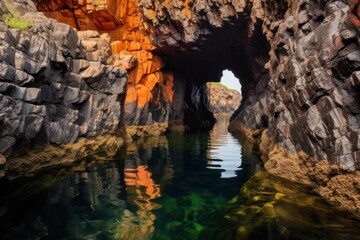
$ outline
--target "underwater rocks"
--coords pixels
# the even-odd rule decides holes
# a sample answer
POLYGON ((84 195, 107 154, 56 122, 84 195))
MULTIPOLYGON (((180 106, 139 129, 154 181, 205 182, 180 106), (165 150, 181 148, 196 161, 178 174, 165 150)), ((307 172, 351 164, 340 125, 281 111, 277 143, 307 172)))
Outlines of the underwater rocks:
MULTIPOLYGON (((121 113, 126 90, 127 74, 125 70, 111 65, 111 48, 108 35, 100 35, 96 32, 77 32, 68 25, 54 21, 33 10, 25 13, 24 17, 31 19, 32 26, 29 30, 23 31, 6 26, 3 22, 0 22, 0 77, 0 153, 7 157, 11 154, 15 144, 27 146, 42 144, 60 144, 71 143, 82 137, 92 137, 104 134, 114 134, 119 130, 121 113)), ((1 11, 8 11, 4 6, 0 4, 1 11)))
POLYGON ((210 110, 214 113, 233 113, 240 105, 241 100, 241 96, 239 92, 235 90, 229 89, 225 86, 218 83, 207 83, 208 93, 210 106, 210 110))
POLYGON ((359 223, 359 216, 351 213, 343 209, 331 208, 327 202, 309 189, 301 185, 288 184, 277 180, 265 172, 260 171, 243 186, 238 196, 231 200, 226 206, 221 208, 210 217, 208 225, 200 232, 199 239, 281 239, 334 239, 351 238, 358 239, 359 233, 358 225, 359 223), (306 226, 306 231, 303 230, 304 226, 306 226))
MULTIPOLYGON (((128 125, 146 125, 169 122, 170 127, 179 128, 184 124, 195 129, 211 127, 215 122, 213 114, 208 109, 206 82, 217 81, 223 69, 230 69, 241 80, 243 97, 242 104, 232 117, 229 129, 233 132, 245 131, 247 136, 263 145, 267 170, 275 175, 292 180, 310 183, 318 187, 329 184, 330 190, 336 187, 338 181, 329 177, 325 183, 313 177, 313 170, 325 159, 331 169, 333 165, 340 168, 339 175, 359 170, 360 135, 359 94, 360 89, 359 12, 359 1, 280 0, 198 1, 159 1, 137 0, 120 1, 114 0, 104 2, 92 1, 64 1, 47 0, 38 2, 38 9, 60 21, 67 22, 79 30, 100 30, 109 34, 113 41, 111 45, 113 53, 133 56, 136 60, 124 56, 117 59, 128 59, 129 78, 125 103, 124 120, 128 125), (293 171, 284 171, 278 166, 294 166, 293 171)), ((0 85, 0 92, 6 92, 13 100, 12 119, 16 119, 23 109, 27 109, 26 117, 31 126, 25 135, 32 136, 40 131, 48 118, 47 109, 41 105, 43 91, 39 92, 36 84, 32 84, 34 76, 46 79, 49 73, 47 62, 42 59, 40 54, 34 57, 37 63, 28 60, 21 53, 13 54, 11 48, 0 49, 1 57, 6 64, 0 68, 4 79, 15 79, 0 85), (13 65, 6 63, 13 60, 13 65), (17 70, 21 70, 14 78, 17 70)), ((69 41, 62 42, 59 38, 59 51, 48 55, 55 57, 54 62, 59 69, 71 69, 71 60, 81 53, 71 39, 74 34, 61 25, 55 23, 69 41)), ((53 126, 55 134, 60 129, 70 129, 71 134, 59 135, 56 139, 72 140, 74 131, 86 136, 100 134, 101 130, 88 132, 85 126, 77 131, 77 124, 84 121, 76 119, 76 109, 70 113, 62 110, 62 116, 77 122, 53 126)), ((103 82, 92 81, 103 76, 92 67, 83 73, 86 84, 111 95, 111 87, 103 82)), ((13 123, 6 136, 17 136, 25 120, 13 123)), ((99 56, 93 48, 95 43, 90 41, 85 47, 90 58, 99 56)), ((70 101, 82 92, 69 88, 67 95, 70 101)), ((107 114, 95 114, 99 121, 113 119, 107 114)), ((36 22, 40 15, 33 13, 26 13, 36 22)), ((39 49, 33 48, 30 53, 41 52, 43 48, 39 49)), ((106 131, 111 133, 115 120, 106 131)), ((61 89, 57 88, 56 94, 61 95, 61 89)), ((357 183, 349 182, 349 186, 357 183)))

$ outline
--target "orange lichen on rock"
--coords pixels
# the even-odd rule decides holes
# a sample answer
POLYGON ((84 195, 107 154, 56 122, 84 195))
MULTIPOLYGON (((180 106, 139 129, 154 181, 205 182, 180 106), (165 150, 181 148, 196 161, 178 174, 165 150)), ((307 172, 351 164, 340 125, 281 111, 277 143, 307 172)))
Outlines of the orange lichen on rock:
POLYGON ((37 4, 38 10, 44 12, 45 15, 49 17, 54 18, 60 22, 64 22, 80 30, 111 30, 115 29, 118 25, 122 25, 125 17, 127 13, 127 1, 118 0, 86 1, 64 0, 66 1, 58 0, 44 0, 42 1, 38 1, 37 4), (65 20, 59 15, 53 13, 55 12, 64 11, 64 10, 72 12, 74 16, 72 20, 65 20), (77 22, 76 27, 71 23, 77 22))
POLYGON ((151 93, 149 89, 145 86, 141 84, 138 84, 136 87, 136 92, 138 96, 138 107, 142 108, 143 107, 151 100, 151 93))
MULTIPOLYGON (((163 100, 156 103, 156 107, 162 107, 157 105, 159 105, 171 103, 174 94, 173 89, 173 81, 174 77, 172 73, 162 73, 163 64, 161 58, 152 52, 155 48, 150 39, 149 35, 143 25, 143 16, 139 6, 138 0, 89 0, 85 1, 71 0, 62 1, 56 0, 39 1, 37 6, 39 10, 44 12, 47 16, 68 24, 79 30, 95 30, 100 32, 109 34, 112 41, 111 46, 113 54, 123 55, 124 54, 134 56, 137 61, 137 65, 128 69, 128 89, 125 104, 134 103, 138 104, 134 110, 145 107, 153 98, 152 94, 159 95, 165 95, 165 103, 163 100), (156 90, 154 86, 158 86, 156 90)), ((113 65, 117 66, 121 65, 120 57, 114 57, 113 65)), ((184 15, 191 14, 188 9, 184 9, 184 15)), ((126 114, 134 114, 130 112, 126 114)))

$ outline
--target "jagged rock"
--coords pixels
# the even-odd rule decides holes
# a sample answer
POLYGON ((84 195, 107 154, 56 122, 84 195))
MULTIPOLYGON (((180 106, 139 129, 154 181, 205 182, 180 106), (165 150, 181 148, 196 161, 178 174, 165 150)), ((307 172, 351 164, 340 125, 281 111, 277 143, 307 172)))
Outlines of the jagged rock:
POLYGON ((229 89, 224 86, 220 84, 212 83, 207 83, 208 93, 210 106, 210 110, 214 113, 232 113, 237 109, 239 108, 241 100, 241 96, 239 92, 235 90, 229 89))
MULTIPOLYGON (((84 1, 57 1, 48 0, 37 3, 39 9, 59 20, 64 20, 80 30, 107 30, 113 41, 112 52, 118 54, 125 50, 138 60, 138 64, 129 72, 128 91, 126 98, 125 119, 128 124, 141 125, 167 121, 186 124, 194 128, 209 127, 214 123, 214 118, 208 107, 205 83, 211 81, 218 81, 222 70, 230 68, 241 81, 243 96, 242 106, 234 113, 230 127, 234 131, 245 131, 251 140, 262 142, 265 155, 270 158, 267 168, 269 172, 284 178, 312 184, 332 191, 338 183, 336 176, 329 174, 329 181, 316 179, 314 172, 319 163, 326 159, 330 165, 339 166, 340 170, 334 174, 346 178, 341 187, 350 186, 353 182, 351 172, 360 169, 358 145, 360 119, 358 111, 360 56, 359 45, 360 8, 359 1, 297 1, 293 0, 185 1, 160 1, 134 0, 122 1, 118 8, 111 8, 113 1, 88 1, 84 11, 84 1), (284 165, 296 166, 300 170, 286 171, 275 164, 277 155, 285 158, 284 165), (61 14, 71 12, 67 17, 61 14), (275 146, 283 150, 276 151, 275 146)), ((47 79, 50 83, 42 95, 55 104, 63 104, 66 81, 61 75, 61 71, 70 71, 74 59, 82 55, 89 61, 101 61, 108 64, 109 47, 97 33, 89 32, 86 41, 96 41, 97 51, 94 43, 76 43, 76 48, 60 40, 59 49, 55 48, 50 38, 46 38, 55 26, 62 27, 53 21, 45 21, 43 16, 29 12, 24 16, 31 16, 36 26, 31 31, 45 37, 49 46, 49 58, 29 59, 26 47, 18 46, 18 42, 25 43, 31 40, 28 35, 9 30, 5 25, 0 25, 1 38, 0 61, 37 78, 47 79)), ((91 63, 97 70, 77 65, 75 74, 79 74, 84 80, 80 89, 93 94, 78 108, 85 121, 78 125, 81 133, 90 136, 112 129, 117 119, 106 110, 120 108, 113 94, 109 100, 106 95, 113 91, 111 85, 102 78, 107 68, 91 63), (95 122, 110 119, 104 128, 98 127, 95 122), (106 104, 116 102, 111 108, 106 104), (110 115, 104 117, 104 111, 110 115)), ((20 119, 22 102, 8 95, 17 83, 7 81, 0 86, 0 92, 4 95, 5 121, 10 128, 3 133, 15 135, 24 131, 20 119), (17 111, 9 112, 8 107, 13 107, 17 111)), ((336 197, 324 190, 323 195, 346 206, 360 206, 358 198, 349 199, 340 191, 336 197)), ((60 119, 67 115, 57 105, 50 113, 55 129, 59 129, 60 119)), ((56 139, 72 139, 71 135, 61 134, 56 139)), ((71 30, 67 28, 62 36, 72 36, 71 30)), ((71 127, 69 122, 63 126, 71 127)))
MULTIPOLYGON (((104 64, 111 64, 112 60, 109 35, 95 32, 78 33, 68 25, 56 22, 35 11, 30 0, 20 0, 10 5, 17 8, 23 6, 27 11, 24 16, 31 17, 33 26, 27 31, 14 30, 0 22, 0 50, 1 54, 0 77, 0 153, 6 156, 10 155, 15 145, 21 143, 28 143, 29 147, 35 143, 63 144, 76 141, 81 137, 93 137, 103 134, 116 134, 120 126, 121 109, 123 104, 127 79, 127 72, 116 67, 104 64), (89 52, 96 52, 99 57, 87 58, 89 52), (89 47, 89 41, 96 42, 89 47), (77 58, 82 56, 86 58, 77 58)), ((4 10, 3 3, 0 3, 0 9, 4 10)), ((6 174, 6 169, 1 168, 2 173, 6 174)))
POLYGON ((112 49, 110 43, 110 37, 108 34, 104 34, 100 35, 97 31, 93 31, 87 30, 89 31, 80 31, 79 30, 78 35, 81 40, 82 45, 85 52, 85 58, 90 61, 100 61, 104 64, 110 65, 113 63, 112 54, 112 49))
POLYGON ((124 51, 119 54, 115 54, 113 55, 114 59, 114 61, 113 65, 128 70, 130 70, 136 67, 138 63, 138 62, 137 58, 132 55, 124 51))

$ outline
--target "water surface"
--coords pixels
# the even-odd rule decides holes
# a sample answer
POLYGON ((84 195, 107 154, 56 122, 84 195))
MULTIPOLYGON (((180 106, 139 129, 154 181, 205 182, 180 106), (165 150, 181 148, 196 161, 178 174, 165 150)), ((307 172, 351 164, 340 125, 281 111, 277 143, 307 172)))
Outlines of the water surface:
POLYGON ((100 157, 106 161, 96 161, 90 156, 80 159, 78 165, 59 171, 53 171, 23 182, 0 185, 0 239, 119 239, 140 240, 155 239, 166 240, 219 239, 223 240, 242 239, 325 239, 343 240, 360 239, 360 222, 357 216, 329 205, 313 191, 303 186, 281 182, 265 173, 261 168, 257 147, 240 138, 236 138, 227 132, 228 116, 218 116, 218 122, 212 131, 199 133, 171 133, 164 136, 140 139, 112 153, 108 152, 100 157))
MULTIPOLYGON (((1 228, 4 237, 8 239, 22 239, 41 236, 45 239, 196 239, 198 234, 207 223, 211 213, 223 206, 232 198, 237 195, 243 183, 260 168, 255 155, 244 156, 242 147, 237 139, 227 132, 228 117, 221 117, 212 132, 184 133, 172 133, 164 136, 141 139, 119 150, 115 158, 101 163, 84 164, 66 174, 42 176, 28 183, 15 185, 18 195, 2 198, 3 205, 1 215, 5 223, 1 228)), ((2 196, 9 195, 10 189, 2 189, 2 196)))

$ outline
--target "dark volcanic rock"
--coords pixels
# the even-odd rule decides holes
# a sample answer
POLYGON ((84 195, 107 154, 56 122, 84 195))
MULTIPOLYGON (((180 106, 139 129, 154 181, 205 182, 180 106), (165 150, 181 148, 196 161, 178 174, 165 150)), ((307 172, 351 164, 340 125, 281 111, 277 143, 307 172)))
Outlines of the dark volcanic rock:
MULTIPOLYGON (((360 211, 357 174, 360 167, 360 147, 359 84, 360 53, 359 48, 360 4, 358 0, 348 1, 301 0, 165 1, 131 0, 121 2, 121 7, 98 11, 94 9, 101 4, 96 1, 88 1, 90 11, 82 11, 83 3, 79 1, 40 1, 39 6, 48 14, 72 23, 80 29, 100 29, 108 32, 117 41, 111 45, 119 53, 129 51, 139 62, 130 57, 120 56, 109 59, 109 46, 106 42, 107 35, 101 36, 92 31, 78 35, 66 25, 50 21, 40 14, 33 11, 33 5, 25 0, 17 0, 15 6, 34 22, 34 27, 28 31, 14 30, 0 23, 0 75, 2 79, 0 87, 0 118, 1 122, 0 137, 10 136, 20 140, 27 140, 38 133, 47 141, 58 143, 72 141, 80 136, 94 136, 102 133, 115 131, 122 110, 129 125, 147 125, 156 122, 168 122, 171 128, 183 123, 195 129, 211 127, 215 120, 208 106, 206 82, 218 81, 224 69, 229 69, 239 78, 242 85, 243 100, 239 109, 235 111, 229 129, 234 132, 242 131, 253 141, 258 141, 267 161, 265 167, 270 173, 287 179, 317 186, 323 195, 332 201, 360 211), (125 109, 121 109, 120 99, 124 73, 108 66, 113 59, 115 65, 131 69, 125 109), (58 14, 57 9, 64 10, 68 17, 58 14), (109 20, 103 24, 103 13, 109 20), (31 130, 25 131, 27 120, 31 130), (91 15, 100 18, 88 21, 91 15), (31 117, 26 119, 25 115, 31 112, 31 117), (120 63, 127 58, 128 64, 120 63)), ((117 2, 109 0, 105 5, 117 2)))
MULTIPOLYGON (((32 20, 32 27, 26 31, 13 29, 0 22, 0 141, 0 153, 7 157, 16 143, 30 146, 39 142, 43 143, 60 144, 74 142, 81 137, 93 137, 102 134, 115 134, 121 124, 120 118, 126 89, 127 77, 126 71, 110 65, 105 65, 112 63, 110 42, 106 34, 101 35, 93 31, 77 32, 68 25, 46 18, 43 14, 36 12, 35 7, 27 10, 24 16, 32 20)), ((27 6, 32 1, 16 1, 15 6, 27 6)), ((0 10, 7 12, 6 8, 0 2, 0 10)))
MULTIPOLYGON (((342 189, 347 188, 351 190, 354 182, 352 172, 359 170, 359 141, 360 129, 358 72, 360 67, 359 34, 360 19, 359 8, 359 1, 321 1, 309 0, 305 1, 265 0, 219 2, 215 1, 197 1, 189 3, 180 3, 176 1, 156 2, 141 0, 140 6, 145 17, 145 23, 151 38, 159 53, 168 58, 168 68, 175 70, 175 81, 177 72, 190 77, 195 86, 218 78, 223 69, 229 69, 239 78, 242 85, 243 99, 241 107, 234 113, 229 129, 234 132, 243 131, 251 140, 261 142, 263 151, 269 161, 264 165, 270 173, 290 180, 328 187, 329 191, 322 190, 323 195, 335 202, 359 210, 360 199, 358 195, 347 200, 346 196, 356 192, 334 191, 337 180, 331 176, 340 175, 347 180, 337 185, 342 189), (329 179, 325 183, 314 177, 319 161, 326 159, 329 169, 336 168, 342 169, 328 175, 329 179)), ((200 97, 191 97, 195 101, 200 97)))

